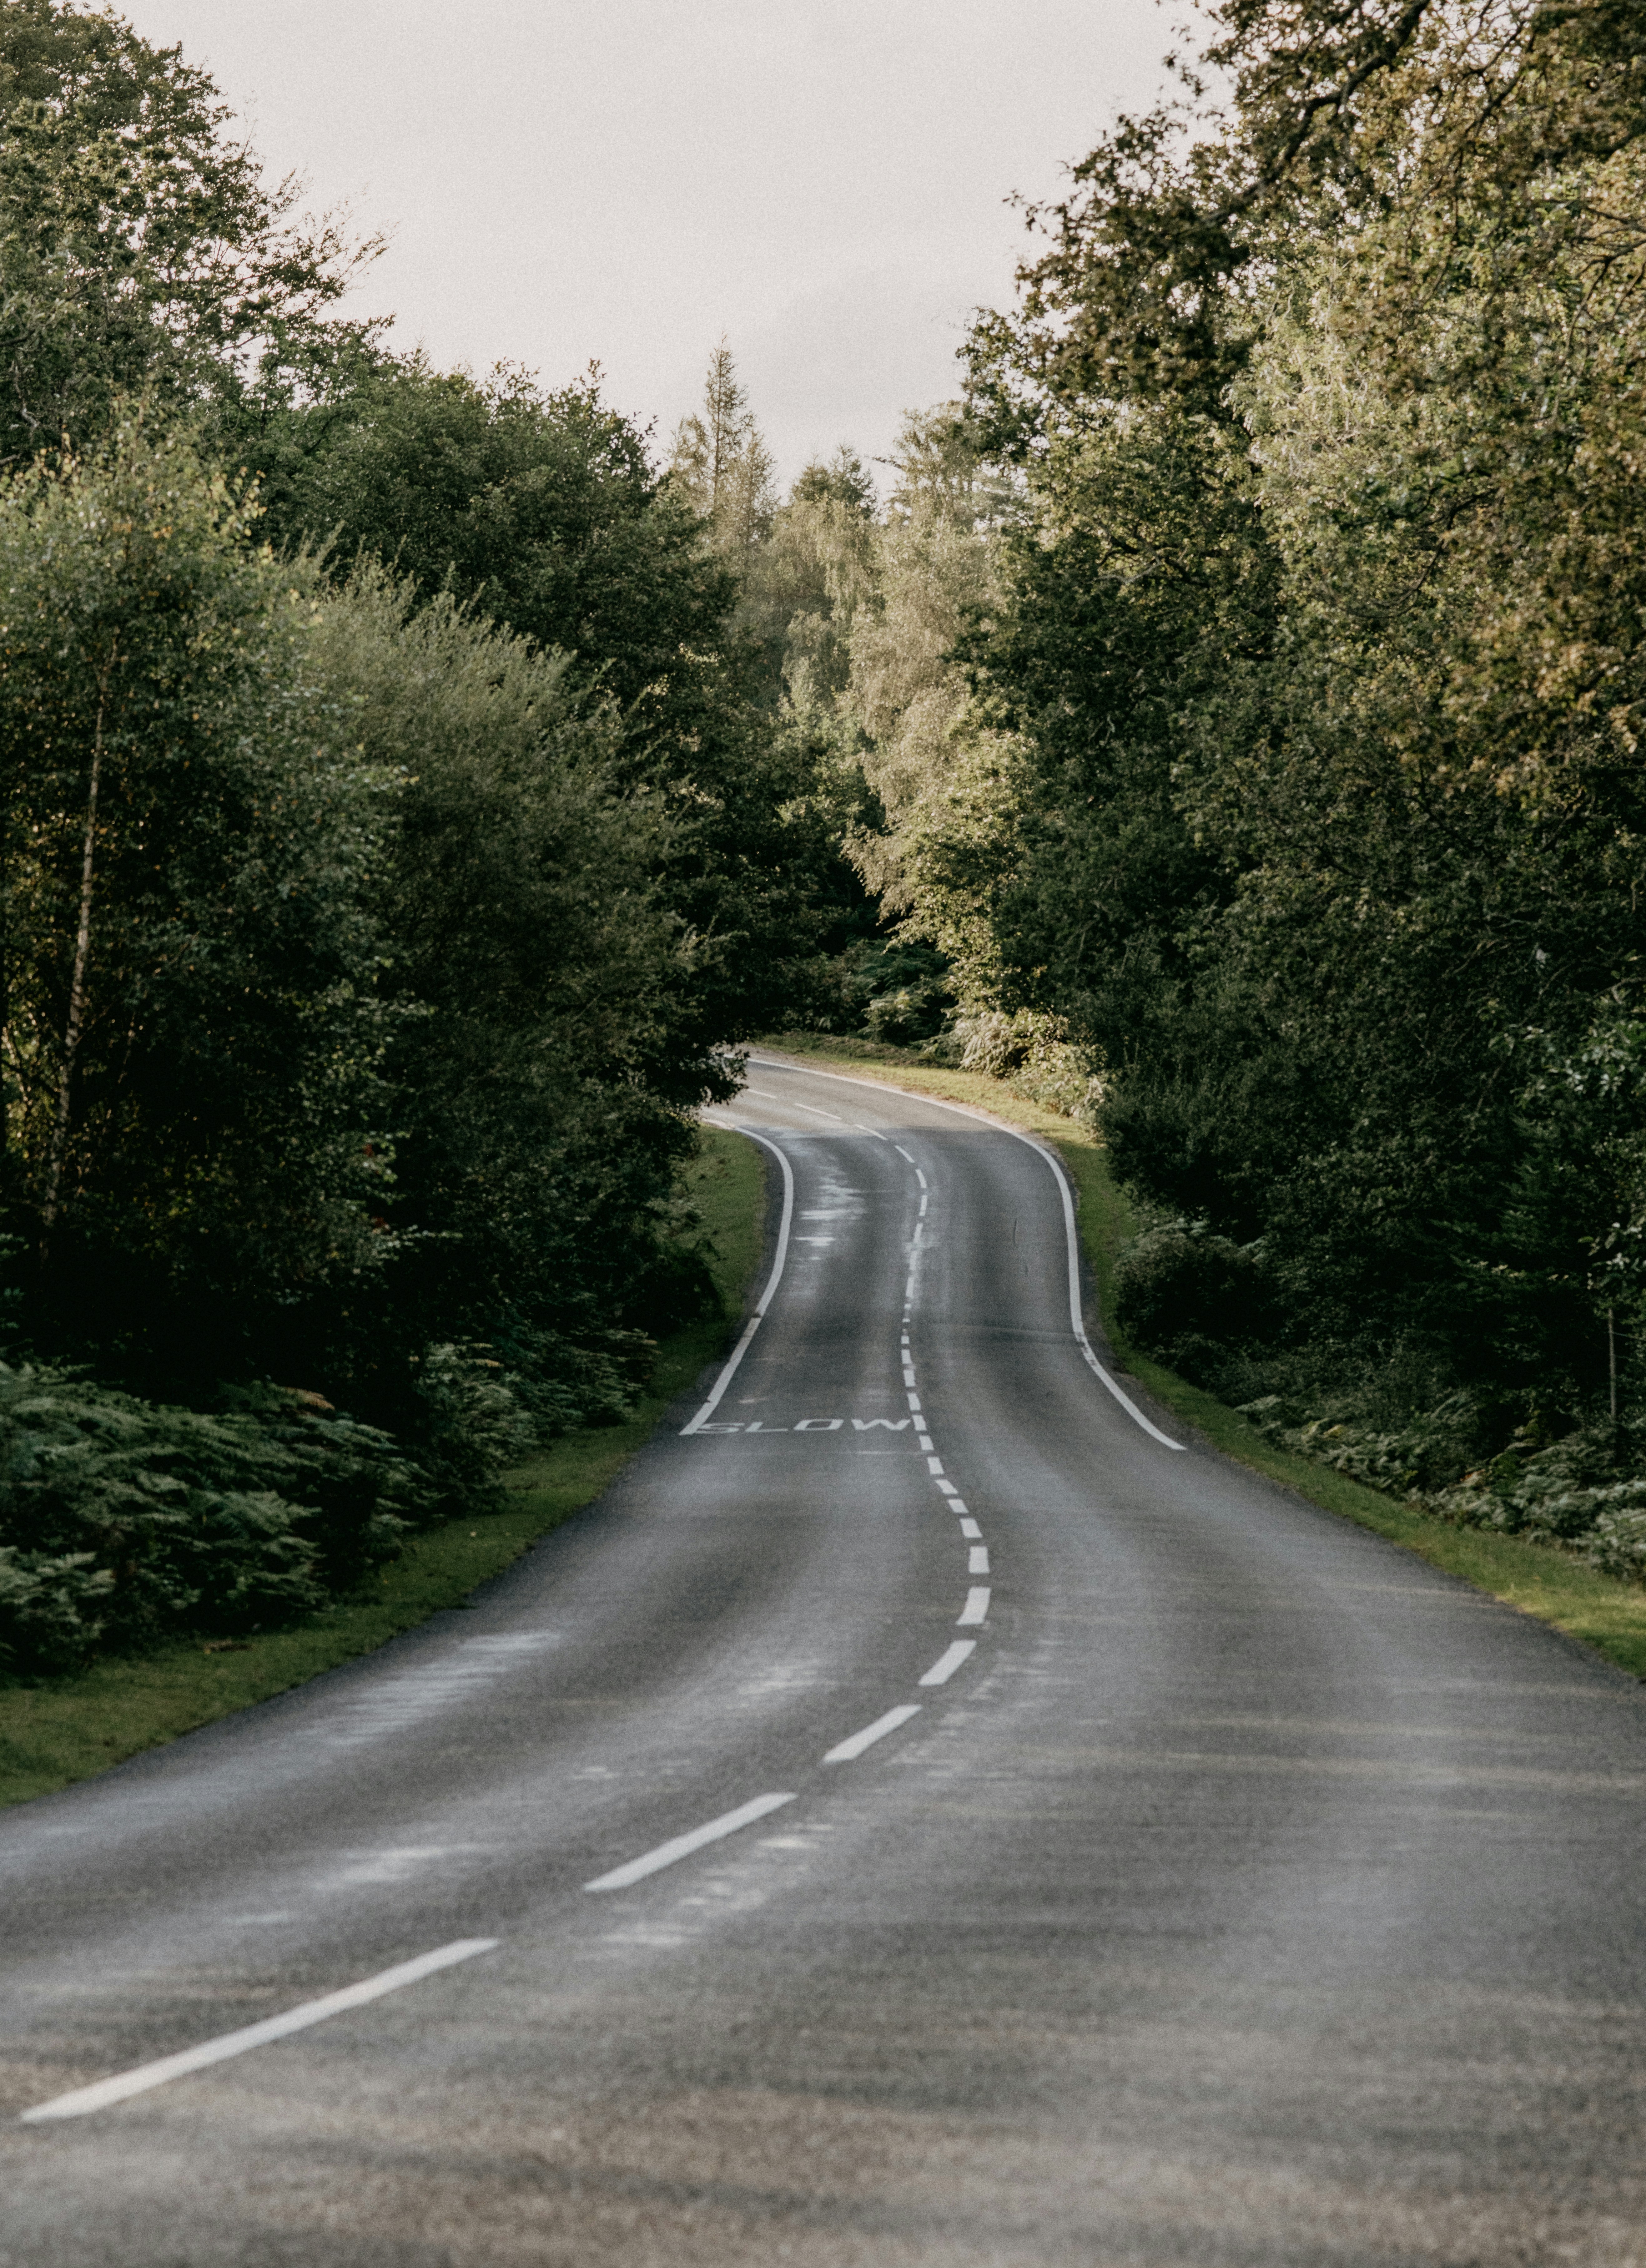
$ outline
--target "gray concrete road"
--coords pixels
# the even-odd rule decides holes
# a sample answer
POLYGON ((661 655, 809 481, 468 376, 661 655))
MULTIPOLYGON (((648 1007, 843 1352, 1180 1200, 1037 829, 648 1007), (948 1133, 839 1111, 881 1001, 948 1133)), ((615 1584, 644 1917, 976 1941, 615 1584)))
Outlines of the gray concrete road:
POLYGON ((1639 1687, 1552 1634, 1196 1447, 1165 1447, 1091 1369, 1070 1325, 1063 1186, 1031 1145, 932 1103, 764 1062, 727 1117, 762 1131, 793 1174, 787 1257, 768 1311, 703 1425, 685 1405, 610 1492, 477 1599, 359 1664, 0 1822, 0 2261, 8 2268, 952 2268, 1038 2263, 1400 2268, 1646 2263, 1646 2124, 1642 2116, 1646 1710, 1639 1687), (372 1994, 327 2014, 312 2004, 373 1979, 372 1994))

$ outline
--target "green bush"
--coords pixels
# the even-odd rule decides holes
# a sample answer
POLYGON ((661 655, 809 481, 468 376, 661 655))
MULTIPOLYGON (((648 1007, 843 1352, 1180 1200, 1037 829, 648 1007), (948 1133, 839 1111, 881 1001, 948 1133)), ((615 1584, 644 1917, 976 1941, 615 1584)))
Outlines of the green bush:
POLYGON ((266 1388, 240 1393, 234 1407, 214 1415, 143 1402, 50 1369, 0 1365, 0 1671, 46 1675, 76 1667, 96 1651, 135 1652, 184 1632, 232 1633, 290 1621, 356 1586, 367 1570, 394 1554, 407 1528, 427 1519, 437 1500, 429 1479, 382 1433, 327 1410, 318 1398, 266 1388))
POLYGON ((1266 1341, 1275 1327, 1278 1289, 1260 1244, 1240 1245, 1207 1231, 1202 1224, 1172 1219, 1146 1230, 1121 1254, 1115 1274, 1115 1319, 1129 1337, 1194 1383, 1215 1386, 1232 1351, 1266 1341))
POLYGON ((1295 1453, 1322 1462, 1370 1487, 1404 1498, 1454 1524, 1564 1545, 1608 1575, 1646 1582, 1646 1423, 1638 1415, 1618 1421, 1596 1418, 1574 1426, 1534 1407, 1504 1440, 1503 1404, 1486 1393, 1459 1390, 1398 1423, 1385 1424, 1344 1402, 1303 1422, 1283 1395, 1268 1394, 1245 1404, 1243 1412, 1268 1438, 1295 1453))

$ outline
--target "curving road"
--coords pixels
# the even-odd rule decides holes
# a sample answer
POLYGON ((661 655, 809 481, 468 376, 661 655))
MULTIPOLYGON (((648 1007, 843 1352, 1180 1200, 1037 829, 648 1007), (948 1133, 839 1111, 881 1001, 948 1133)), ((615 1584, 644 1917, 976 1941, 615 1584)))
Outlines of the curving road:
POLYGON ((1070 1322, 1065 1189, 1044 1152, 974 1117, 876 1086, 761 1060, 728 1113, 775 1150, 770 1296, 728 1375, 708 1379, 606 1496, 476 1598, 367 1660, 0 1822, 0 2264, 15 2268, 464 2268, 478 2264, 928 2268, 1045 2263, 1474 2268, 1645 2263, 1646 1701, 1635 1682, 1399 1551, 1223 1462, 1101 1369, 1070 1322))

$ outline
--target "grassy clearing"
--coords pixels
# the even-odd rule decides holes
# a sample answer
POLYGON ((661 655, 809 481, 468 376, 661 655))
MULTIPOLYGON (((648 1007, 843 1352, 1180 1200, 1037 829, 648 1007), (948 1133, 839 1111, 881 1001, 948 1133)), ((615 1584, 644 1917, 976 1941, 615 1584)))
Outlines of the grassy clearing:
MULTIPOLYGON (((1221 1450, 1326 1509, 1378 1532, 1432 1564, 1587 1644, 1633 1675, 1646 1678, 1646 1590, 1600 1574, 1554 1547, 1479 1530, 1453 1527, 1324 1467, 1270 1445, 1238 1412, 1171 1373, 1126 1344, 1111 1328, 1111 1341, 1128 1368, 1159 1401, 1221 1450)), ((1080 1194, 1079 1227, 1106 1321, 1113 1313, 1111 1292, 1116 1254, 1131 1230, 1130 1207, 1112 1180, 1101 1145, 1092 1135, 984 1074, 942 1069, 892 1047, 787 1034, 770 1044, 834 1071, 884 1080, 907 1090, 970 1104, 1041 1134, 1064 1157, 1080 1194)))
MULTIPOLYGON (((651 1392, 624 1425, 569 1435, 510 1476, 507 1508, 491 1516, 457 1521, 416 1539, 381 1578, 372 1595, 341 1604, 297 1627, 213 1652, 195 1640, 136 1661, 108 1660, 76 1677, 0 1691, 0 1805, 17 1802, 89 1776, 123 1758, 290 1688, 414 1626, 438 1609, 462 1606, 467 1595, 599 1494, 650 1434, 663 1410, 724 1349, 728 1324, 711 1318, 671 1337, 661 1345, 651 1392)), ((764 1223, 764 1172, 759 1148, 739 1136, 706 1126, 701 1155, 687 1179, 715 1248, 714 1273, 729 1315, 736 1315, 759 1260, 764 1223)))

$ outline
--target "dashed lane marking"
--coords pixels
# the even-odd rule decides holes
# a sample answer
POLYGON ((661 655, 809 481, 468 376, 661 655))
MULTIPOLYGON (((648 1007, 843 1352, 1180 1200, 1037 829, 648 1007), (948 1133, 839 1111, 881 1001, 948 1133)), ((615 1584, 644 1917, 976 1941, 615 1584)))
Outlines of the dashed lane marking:
POLYGON ((976 1649, 976 1640, 958 1640, 952 1643, 940 1658, 917 1682, 922 1688, 944 1685, 976 1649))
POLYGON ((867 1727, 839 1743, 826 1754, 822 1760, 826 1765, 854 1760, 868 1749, 919 1713, 921 1705, 903 1705, 891 1710, 867 1727))
POLYGON ((20 2113, 22 2123, 39 2123, 84 2116, 297 2032, 386 1995, 457 1963, 496 1948, 498 1939, 459 1940, 343 1989, 265 2020, 51 2100, 20 2113))
POLYGON ((796 1800, 791 1792, 766 1794, 661 1845, 584 1885, 587 1892, 606 1892, 626 1888, 752 1823, 796 1800))

